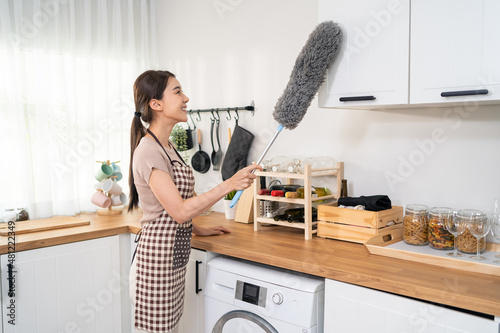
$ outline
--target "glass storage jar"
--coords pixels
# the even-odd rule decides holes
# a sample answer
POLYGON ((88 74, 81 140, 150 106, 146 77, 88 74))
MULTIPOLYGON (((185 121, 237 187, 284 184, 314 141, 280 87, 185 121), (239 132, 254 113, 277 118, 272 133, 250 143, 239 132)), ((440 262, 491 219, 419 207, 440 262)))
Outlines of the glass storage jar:
POLYGON ((416 204, 410 204, 405 207, 405 214, 403 222, 403 230, 404 228, 403 238, 404 242, 411 245, 428 245, 428 213, 429 211, 428 206, 424 205, 416 204))
POLYGON ((445 207, 432 207, 429 212, 428 233, 428 237, 429 245, 433 248, 443 250, 448 250, 453 249, 454 245, 454 237, 446 228, 444 223, 446 219, 452 218, 452 209, 445 207))
POLYGON ((14 209, 8 209, 3 213, 2 218, 3 222, 15 222, 17 219, 17 215, 14 209))
MULTIPOLYGON (((456 217, 466 226, 465 230, 462 234, 457 237, 457 246, 458 250, 464 253, 471 254, 476 254, 477 252, 478 243, 477 239, 467 228, 467 224, 473 222, 486 220, 488 215, 482 212, 482 211, 470 209, 465 209, 463 210, 459 210, 456 217)), ((486 245, 486 237, 482 237, 479 241, 479 251, 480 253, 484 252, 486 245)))
POLYGON ((24 208, 18 208, 17 211, 17 220, 20 221, 25 221, 29 219, 29 215, 26 209, 24 208))

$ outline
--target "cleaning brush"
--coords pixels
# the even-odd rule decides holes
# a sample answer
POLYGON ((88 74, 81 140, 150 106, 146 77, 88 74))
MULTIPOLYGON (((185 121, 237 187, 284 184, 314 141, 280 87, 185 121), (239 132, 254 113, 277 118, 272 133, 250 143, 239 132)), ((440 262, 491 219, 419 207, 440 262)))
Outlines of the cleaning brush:
MULTIPOLYGON (((260 164, 270 148, 283 128, 294 129, 300 123, 319 88, 325 79, 327 70, 335 58, 339 51, 342 40, 342 33, 340 27, 335 23, 331 21, 326 21, 319 24, 310 35, 306 43, 299 54, 296 60, 287 85, 282 95, 278 100, 273 113, 274 119, 278 122, 279 126, 256 164, 260 164)), ((230 207, 234 207, 243 191, 239 190, 236 194, 230 204, 230 207)))

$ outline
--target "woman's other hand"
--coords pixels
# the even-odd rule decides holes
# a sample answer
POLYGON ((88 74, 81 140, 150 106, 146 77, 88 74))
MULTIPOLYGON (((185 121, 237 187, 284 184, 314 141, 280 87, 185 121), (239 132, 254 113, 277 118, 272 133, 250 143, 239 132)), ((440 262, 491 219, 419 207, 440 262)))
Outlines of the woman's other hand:
POLYGON ((202 227, 198 226, 195 224, 193 224, 193 233, 197 235, 198 236, 222 235, 226 233, 230 233, 230 230, 222 226, 218 226, 202 227))

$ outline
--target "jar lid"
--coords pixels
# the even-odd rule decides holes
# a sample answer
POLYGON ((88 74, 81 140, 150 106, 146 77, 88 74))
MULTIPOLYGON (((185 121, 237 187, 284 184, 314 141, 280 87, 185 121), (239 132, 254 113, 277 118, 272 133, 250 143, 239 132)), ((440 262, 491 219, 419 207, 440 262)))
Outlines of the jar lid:
POLYGON ((453 211, 451 208, 445 207, 434 207, 430 208, 430 214, 434 216, 443 217, 449 216, 451 215, 453 211))
POLYGON ((407 205, 406 206, 406 211, 410 213, 415 213, 419 214, 423 213, 427 213, 429 208, 428 206, 419 204, 409 204, 407 205))
POLYGON ((458 218, 473 222, 481 220, 486 219, 487 215, 483 212, 479 210, 471 209, 463 209, 465 210, 460 210, 456 213, 458 218))

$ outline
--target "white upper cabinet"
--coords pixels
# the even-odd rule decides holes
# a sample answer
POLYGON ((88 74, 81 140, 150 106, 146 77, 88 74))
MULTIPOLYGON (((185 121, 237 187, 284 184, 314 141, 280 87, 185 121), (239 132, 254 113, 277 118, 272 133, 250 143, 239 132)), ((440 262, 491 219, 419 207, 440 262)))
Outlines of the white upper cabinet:
POLYGON ((441 105, 460 103, 498 104, 500 97, 500 18, 500 1, 493 0, 319 0, 319 21, 332 20, 340 24, 345 38, 340 53, 328 72, 326 81, 319 90, 319 107, 364 108, 377 108, 381 106, 428 105, 441 105))
POLYGON ((414 104, 423 103, 439 103, 473 101, 486 101, 499 100, 500 90, 500 45, 499 41, 500 29, 500 0, 412 0, 411 5, 411 46, 410 103, 414 104))
POLYGON ((340 24, 343 34, 343 41, 341 50, 328 72, 326 80, 319 92, 319 107, 342 107, 408 104, 409 40, 409 23, 410 15, 409 0, 398 1, 376 0, 319 0, 319 22, 331 20, 340 24))

